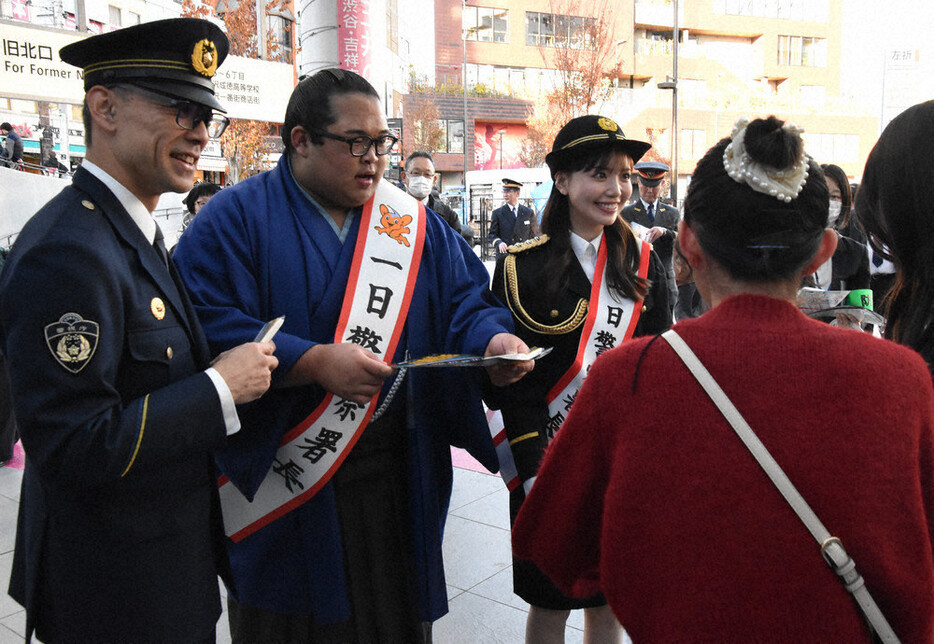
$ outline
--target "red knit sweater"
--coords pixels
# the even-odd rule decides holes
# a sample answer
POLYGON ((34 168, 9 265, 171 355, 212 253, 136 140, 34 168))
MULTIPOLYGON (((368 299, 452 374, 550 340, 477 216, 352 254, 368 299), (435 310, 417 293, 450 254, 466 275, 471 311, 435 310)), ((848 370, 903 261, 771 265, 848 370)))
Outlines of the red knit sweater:
MULTIPOLYGON (((667 343, 657 339, 637 363, 650 338, 639 338, 607 353, 595 363, 566 423, 548 449, 537 480, 513 527, 515 556, 532 560, 571 596, 587 596, 601 589, 634 642, 868 642, 868 633, 852 600, 820 555, 816 543, 667 343)), ((934 480, 934 392, 926 365, 917 354, 893 343, 810 320, 786 301, 746 295, 731 298, 700 318, 679 322, 675 328, 700 358, 832 534, 840 537, 902 642, 934 641, 934 480)))

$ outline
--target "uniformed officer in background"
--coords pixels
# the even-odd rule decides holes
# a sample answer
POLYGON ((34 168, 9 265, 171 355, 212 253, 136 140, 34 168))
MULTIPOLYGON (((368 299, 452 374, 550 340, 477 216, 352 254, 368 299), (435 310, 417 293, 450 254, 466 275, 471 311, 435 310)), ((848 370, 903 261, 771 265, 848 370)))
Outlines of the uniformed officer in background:
POLYGON ((666 163, 651 161, 642 161, 634 165, 635 174, 638 178, 639 198, 633 203, 623 209, 621 215, 628 223, 639 225, 634 227, 636 234, 653 245, 666 270, 670 308, 673 312, 678 290, 672 260, 673 249, 681 216, 677 207, 662 203, 663 180, 670 169, 666 163))
POLYGON ((159 641, 166 642, 213 641, 220 608, 217 575, 226 571, 212 451, 239 427, 235 404, 249 402, 266 392, 276 361, 273 342, 243 344, 212 360, 186 291, 164 251, 163 236, 151 214, 163 192, 190 190, 198 158, 208 141, 226 126, 210 80, 228 52, 228 39, 214 23, 197 19, 172 19, 143 24, 79 41, 60 50, 61 59, 84 70, 87 157, 69 185, 23 227, 0 279, 0 327, 26 458, 10 593, 27 611, 27 639, 34 632, 45 642, 159 641))

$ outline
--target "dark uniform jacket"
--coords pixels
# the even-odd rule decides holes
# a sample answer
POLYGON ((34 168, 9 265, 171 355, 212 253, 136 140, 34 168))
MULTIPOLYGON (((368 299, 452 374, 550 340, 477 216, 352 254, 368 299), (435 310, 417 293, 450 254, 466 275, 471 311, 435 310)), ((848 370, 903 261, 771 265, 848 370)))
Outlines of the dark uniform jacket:
POLYGON ((457 213, 442 200, 440 194, 433 190, 429 195, 427 206, 441 217, 457 232, 461 234, 471 247, 473 246, 474 235, 473 230, 469 225, 462 223, 457 213))
POLYGON ((647 210, 641 199, 637 199, 634 203, 622 209, 621 215, 627 222, 639 224, 647 228, 659 226, 668 230, 653 242, 653 247, 664 265, 668 281, 668 288, 671 308, 673 309, 677 296, 677 285, 675 279, 672 258, 674 243, 677 237, 677 228, 680 221, 680 211, 676 208, 658 201, 655 210, 654 223, 649 219, 647 210))
POLYGON ((0 319, 16 414, 27 456, 20 504, 10 594, 27 609, 27 628, 45 641, 188 641, 211 637, 220 612, 217 573, 226 571, 212 452, 225 441, 225 424, 216 388, 204 370, 209 360, 207 345, 186 293, 113 193, 87 170, 79 169, 72 184, 49 202, 24 226, 0 278, 0 319))
MULTIPOLYGON (((549 419, 546 395, 574 362, 583 329, 592 285, 576 257, 572 257, 568 270, 568 286, 555 301, 546 301, 544 294, 548 283, 561 277, 545 274, 544 268, 554 248, 544 236, 508 251, 514 256, 515 271, 506 270, 508 256, 497 263, 492 284, 493 292, 512 311, 516 334, 530 347, 554 347, 552 353, 537 362, 534 370, 514 384, 495 390, 489 397, 490 406, 502 410, 507 438, 511 440, 537 432, 539 436, 513 444, 512 449, 520 480, 525 481, 534 476, 549 439, 545 430, 549 419)), ((633 336, 661 333, 671 326, 671 318, 668 307, 668 295, 664 269, 656 253, 652 250, 648 273, 650 286, 633 336)), ((521 485, 514 494, 524 497, 521 485)))
POLYGON ((489 233, 489 238, 496 251, 497 258, 502 256, 496 248, 501 240, 510 246, 530 239, 534 230, 535 220, 535 213, 528 207, 521 204, 517 204, 517 214, 513 214, 511 208, 507 203, 492 212, 489 233))

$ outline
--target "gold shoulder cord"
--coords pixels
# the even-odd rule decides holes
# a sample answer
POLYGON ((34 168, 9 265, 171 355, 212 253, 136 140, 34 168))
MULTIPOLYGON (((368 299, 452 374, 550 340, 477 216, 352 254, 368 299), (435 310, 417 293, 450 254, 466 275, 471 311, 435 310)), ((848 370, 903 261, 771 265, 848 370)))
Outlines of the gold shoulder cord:
POLYGON ((516 255, 511 254, 506 257, 504 266, 507 285, 507 304, 517 320, 527 328, 535 332, 546 335, 557 335, 567 333, 577 328, 586 318, 589 302, 581 297, 573 314, 566 320, 555 325, 544 325, 535 321, 521 305, 518 287, 518 281, 516 269, 516 255))

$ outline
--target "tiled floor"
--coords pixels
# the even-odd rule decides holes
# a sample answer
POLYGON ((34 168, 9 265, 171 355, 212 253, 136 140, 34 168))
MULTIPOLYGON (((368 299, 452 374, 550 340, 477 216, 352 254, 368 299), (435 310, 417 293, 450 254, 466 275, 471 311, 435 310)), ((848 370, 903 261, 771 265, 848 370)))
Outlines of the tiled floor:
MULTIPOLYGON (((523 642, 528 605, 512 593, 512 575, 509 534, 508 493, 500 477, 455 466, 453 492, 444 543, 445 566, 451 612, 435 623, 433 631, 436 644, 519 644, 523 642)), ((9 579, 22 471, 3 466, 0 470, 0 590, 0 644, 14 644, 22 641, 25 625, 24 611, 5 592, 9 579)), ((574 611, 566 631, 566 641, 571 643, 583 642, 583 616, 581 611, 574 611)), ((217 628, 218 644, 228 644, 230 639, 226 616, 222 616, 217 628)))

